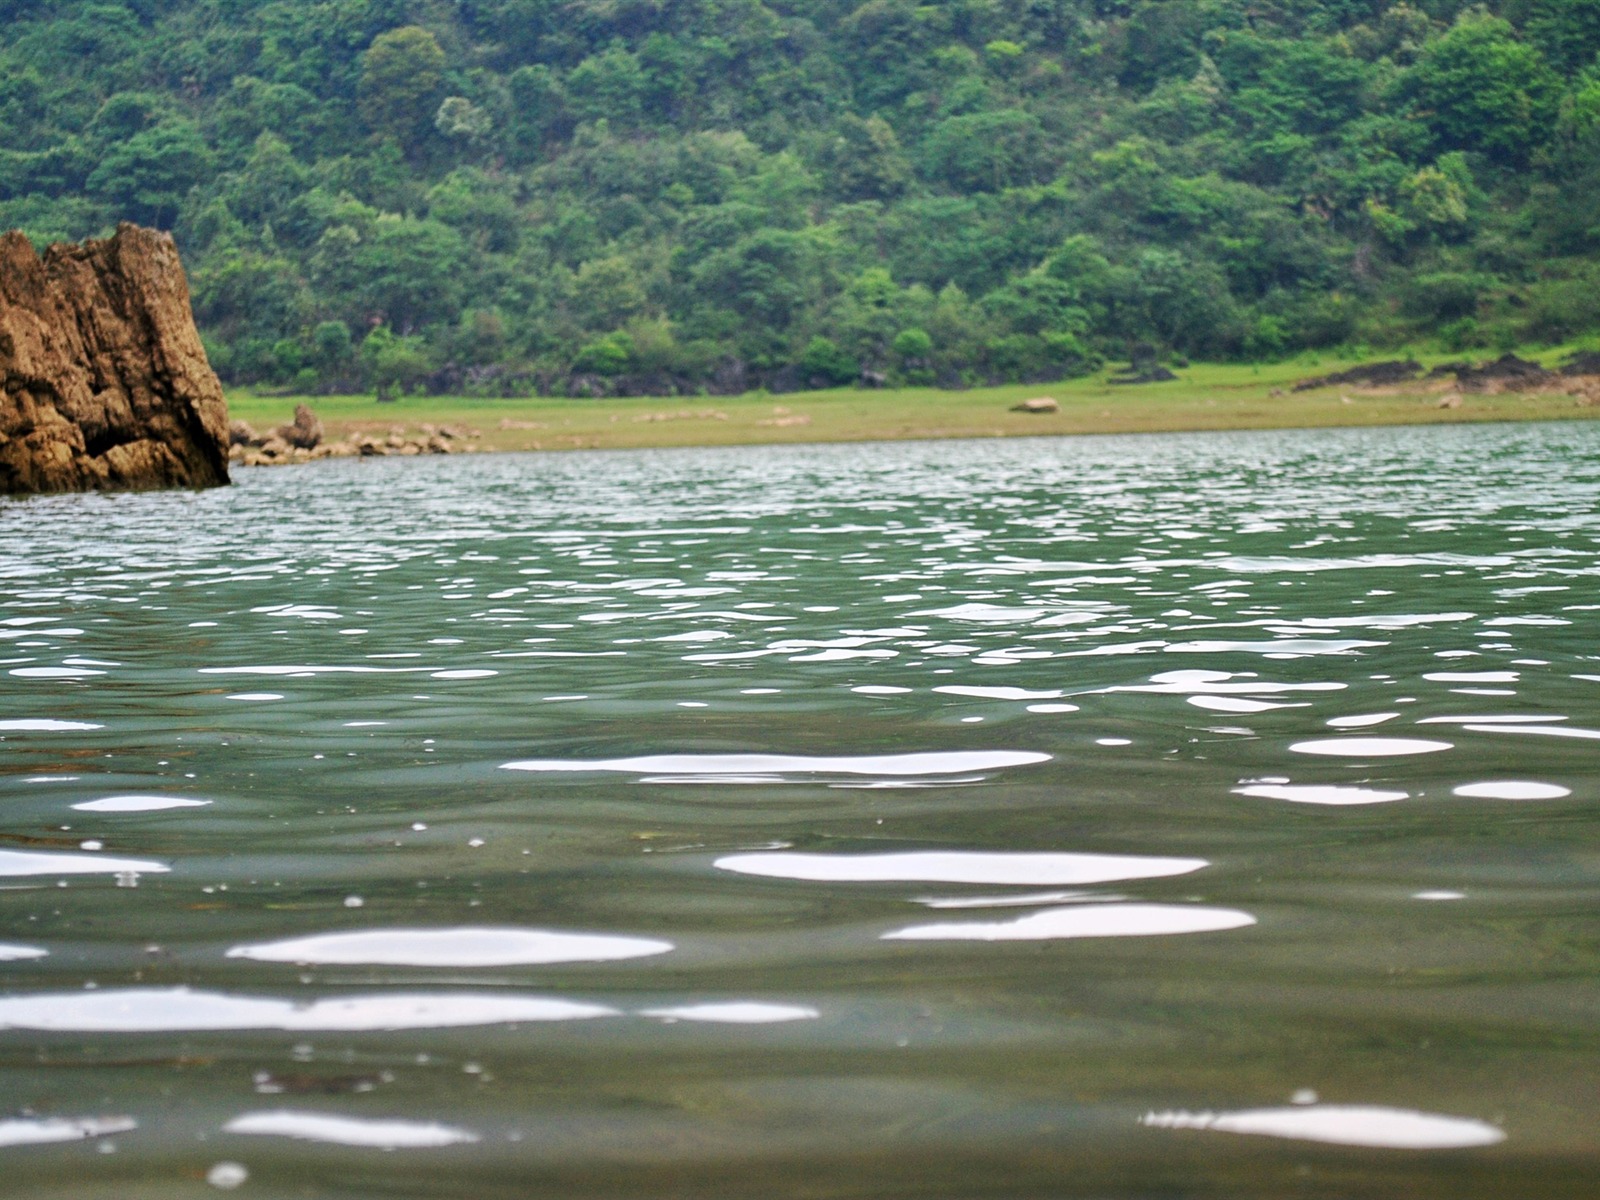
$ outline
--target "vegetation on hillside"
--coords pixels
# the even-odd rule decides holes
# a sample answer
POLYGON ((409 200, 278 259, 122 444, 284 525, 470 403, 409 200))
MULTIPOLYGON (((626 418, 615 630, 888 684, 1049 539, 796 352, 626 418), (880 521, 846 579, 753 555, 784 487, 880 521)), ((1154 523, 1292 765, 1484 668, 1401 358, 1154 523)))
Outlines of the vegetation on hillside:
POLYGON ((1064 377, 1146 342, 1164 353, 1250 361, 1315 347, 1429 338, 1448 350, 1565 338, 1600 329, 1600 7, 1591 0, 1291 0, 223 0, 0 0, 0 227, 21 226, 37 242, 96 235, 122 217, 175 230, 189 266, 198 319, 224 379, 312 391, 421 388, 487 394, 782 390, 869 381, 926 386, 1064 377))

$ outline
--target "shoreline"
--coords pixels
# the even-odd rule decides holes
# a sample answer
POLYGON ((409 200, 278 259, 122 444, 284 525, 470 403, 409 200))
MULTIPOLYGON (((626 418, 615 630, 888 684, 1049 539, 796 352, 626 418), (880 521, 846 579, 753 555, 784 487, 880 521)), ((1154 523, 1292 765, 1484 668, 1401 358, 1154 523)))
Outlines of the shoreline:
POLYGON ((1014 384, 960 391, 927 389, 831 390, 779 395, 756 393, 730 397, 639 397, 598 399, 408 396, 380 404, 370 396, 264 396, 241 390, 228 395, 230 416, 265 431, 290 421, 297 402, 310 406, 322 423, 325 443, 390 443, 366 453, 413 455, 431 453, 630 449, 732 445, 817 444, 1027 436, 1200 432, 1245 429, 1306 429, 1600 418, 1600 376, 1563 377, 1527 391, 1463 391, 1446 378, 1381 387, 1328 386, 1295 393, 1293 384, 1330 368, 1301 361, 1259 367, 1196 365, 1169 382, 1124 385, 1090 377, 1043 385, 1014 384), (1054 412, 1014 411, 1026 399, 1053 399, 1054 412))

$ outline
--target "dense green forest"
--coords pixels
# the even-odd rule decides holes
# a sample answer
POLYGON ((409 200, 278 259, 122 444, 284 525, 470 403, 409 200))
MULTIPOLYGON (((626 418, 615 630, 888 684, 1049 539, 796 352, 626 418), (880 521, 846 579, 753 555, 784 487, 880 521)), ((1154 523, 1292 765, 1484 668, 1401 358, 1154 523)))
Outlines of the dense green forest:
POLYGON ((1145 343, 1166 354, 1250 360, 1315 348, 1430 339, 1455 350, 1566 338, 1600 329, 1600 10, 1597 0, 1411 0, 361 0, 0 0, 0 227, 22 227, 38 244, 102 233, 123 218, 174 230, 189 267, 198 320, 223 379, 316 391, 379 387, 497 394, 658 392, 1063 378, 1145 343))

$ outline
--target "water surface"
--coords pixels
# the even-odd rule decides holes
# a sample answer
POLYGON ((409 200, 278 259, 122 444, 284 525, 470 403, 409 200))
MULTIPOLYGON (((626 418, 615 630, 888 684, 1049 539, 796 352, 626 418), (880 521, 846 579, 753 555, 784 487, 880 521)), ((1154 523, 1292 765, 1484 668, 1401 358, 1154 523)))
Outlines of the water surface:
POLYGON ((249 472, 218 493, 43 498, 0 506, 0 1067, 11 1102, 0 1140, 9 1191, 33 1196, 549 1196, 1556 1197, 1592 1195, 1597 1170, 1600 732, 1600 427, 1546 425, 350 461, 249 472))

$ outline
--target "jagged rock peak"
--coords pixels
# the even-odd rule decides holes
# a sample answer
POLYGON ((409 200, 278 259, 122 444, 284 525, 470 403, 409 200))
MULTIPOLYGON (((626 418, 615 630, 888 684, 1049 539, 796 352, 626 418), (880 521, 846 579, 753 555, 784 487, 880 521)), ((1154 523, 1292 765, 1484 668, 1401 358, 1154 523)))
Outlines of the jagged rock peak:
POLYGON ((0 494, 89 490, 219 486, 228 483, 228 417, 220 383, 211 369, 193 321, 188 285, 171 235, 125 223, 108 239, 50 245, 41 258, 21 232, 0 234, 0 494))

